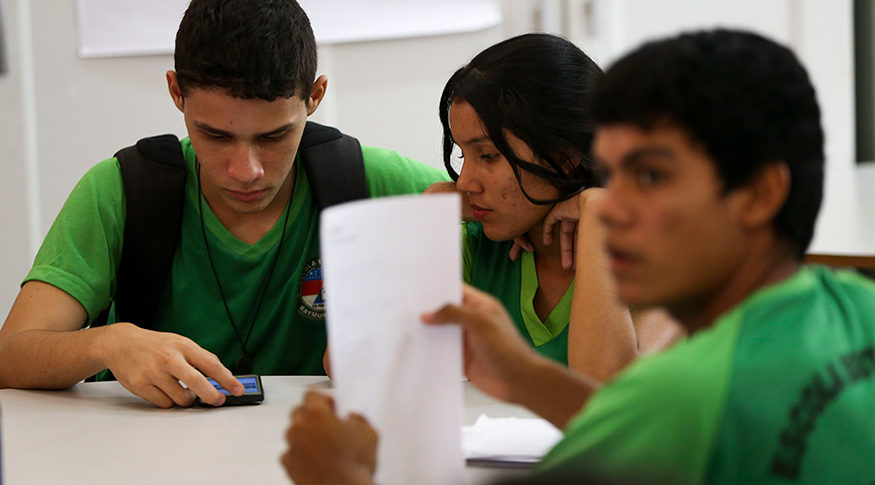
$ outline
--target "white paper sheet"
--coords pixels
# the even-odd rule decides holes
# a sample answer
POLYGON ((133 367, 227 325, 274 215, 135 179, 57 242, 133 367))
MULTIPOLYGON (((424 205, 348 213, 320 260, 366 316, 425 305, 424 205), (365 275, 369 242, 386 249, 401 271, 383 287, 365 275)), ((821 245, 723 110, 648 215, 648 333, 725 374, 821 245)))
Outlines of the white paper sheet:
POLYGON ((379 432, 377 483, 386 485, 407 484, 460 484, 463 470, 461 447, 462 408, 462 373, 461 332, 457 326, 429 327, 421 322, 421 314, 461 300, 460 200, 456 194, 420 196, 403 196, 360 201, 332 207, 322 212, 321 238, 328 332, 335 396, 341 417, 352 411, 362 413, 379 432))
POLYGON ((491 418, 482 414, 473 426, 463 427, 463 453, 469 464, 486 464, 516 466, 531 466, 540 461, 546 454, 562 437, 561 431, 544 419, 520 418, 491 418))

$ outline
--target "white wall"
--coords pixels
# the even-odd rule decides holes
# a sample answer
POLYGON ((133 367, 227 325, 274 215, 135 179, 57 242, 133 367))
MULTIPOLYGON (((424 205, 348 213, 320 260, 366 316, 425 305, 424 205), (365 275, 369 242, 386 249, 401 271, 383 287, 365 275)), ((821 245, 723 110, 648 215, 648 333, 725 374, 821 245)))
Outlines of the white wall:
POLYGON ((320 47, 320 71, 328 75, 329 86, 326 100, 313 117, 314 121, 327 123, 355 136, 364 144, 391 148, 406 156, 440 167, 441 128, 438 116, 438 99, 446 81, 454 71, 481 50, 502 39, 500 27, 480 32, 433 37, 324 46, 320 47))
POLYGON ((0 173, 2 177, 0 181, 0 318, 4 318, 18 290, 19 281, 29 267, 27 198, 26 189, 24 154, 24 133, 22 127, 23 115, 21 97, 20 59, 18 53, 19 48, 16 5, 4 0, 0 0, 2 11, 5 50, 7 65, 7 73, 0 75, 0 173))
MULTIPOLYGON (((312 119, 337 126, 367 144, 392 148, 406 155, 438 166, 440 144, 437 99, 448 75, 481 49, 505 37, 542 27, 568 35, 604 66, 643 40, 687 29, 715 26, 741 26, 756 30, 794 47, 810 70, 821 101, 827 133, 828 174, 827 199, 815 245, 829 235, 839 235, 860 225, 853 201, 857 198, 854 150, 851 0, 526 0, 500 0, 505 18, 502 26, 471 33, 320 47, 320 72, 329 75, 329 96, 312 119)), ((184 122, 167 95, 163 72, 173 67, 171 55, 119 58, 85 59, 77 58, 77 27, 73 1, 49 0, 2 0, 9 72, 0 78, 0 160, 4 176, 0 199, 0 319, 4 318, 32 261, 33 253, 76 181, 90 166, 144 136, 167 132, 184 135, 184 122), (21 11, 30 11, 31 44, 19 24, 21 11), (27 59, 32 59, 33 80, 28 80, 27 59)))
MULTIPOLYGON (((618 57, 646 41, 684 31, 717 27, 740 28, 760 33, 792 48, 806 67, 817 92, 826 138, 826 180, 824 201, 810 251, 843 254, 875 254, 875 242, 861 231, 871 225, 868 208, 875 208, 868 197, 857 189, 861 179, 868 180, 867 171, 860 170, 855 163, 854 63, 853 54, 853 0, 541 0, 541 5, 562 11, 547 28, 567 34, 605 68, 618 57)), ((531 7, 523 4, 519 9, 525 11, 531 7)))

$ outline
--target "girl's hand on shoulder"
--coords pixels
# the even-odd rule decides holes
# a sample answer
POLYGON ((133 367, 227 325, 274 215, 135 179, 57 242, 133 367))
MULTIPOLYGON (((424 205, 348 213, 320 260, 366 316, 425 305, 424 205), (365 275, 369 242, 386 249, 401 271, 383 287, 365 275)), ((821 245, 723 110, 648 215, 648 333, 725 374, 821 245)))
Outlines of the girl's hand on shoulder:
POLYGON ((553 242, 557 225, 563 268, 574 268, 576 260, 576 244, 578 231, 581 224, 586 226, 593 222, 598 223, 595 211, 598 202, 604 194, 604 188, 593 187, 585 190, 577 195, 555 205, 545 218, 543 226, 543 238, 544 244, 548 245, 553 242))
POLYGON ((514 239, 514 243, 511 248, 509 252, 509 257, 511 261, 516 261, 521 255, 523 251, 532 252, 534 251, 534 247, 528 235, 524 234, 519 237, 514 239))
POLYGON ((559 241, 562 257, 563 268, 571 268, 575 267, 577 234, 582 220, 587 223, 596 220, 595 211, 598 201, 603 195, 603 188, 589 188, 577 195, 555 205, 545 218, 543 226, 543 240, 545 245, 552 244, 558 224, 559 241))

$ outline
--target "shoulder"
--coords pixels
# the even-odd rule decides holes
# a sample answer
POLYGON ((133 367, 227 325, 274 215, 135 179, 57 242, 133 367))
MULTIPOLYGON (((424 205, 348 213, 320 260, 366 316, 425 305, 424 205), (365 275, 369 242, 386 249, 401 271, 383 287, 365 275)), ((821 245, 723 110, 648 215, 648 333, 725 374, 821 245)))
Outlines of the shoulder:
MULTIPOLYGON (((872 321, 875 317, 875 283, 859 274, 846 271, 836 271, 820 266, 803 267, 792 277, 759 291, 750 297, 734 311, 743 322, 742 339, 745 346, 757 351, 767 348, 773 351, 791 346, 790 341, 801 345, 805 343, 808 336, 832 334, 837 339, 854 334, 869 335, 872 321), (786 325, 787 320, 795 322, 793 326, 786 325)), ((790 355, 798 355, 801 348, 791 349, 790 355)), ((809 350, 814 351, 825 348, 820 345, 809 350)))
POLYGON ((597 396, 597 400, 617 404, 627 399, 641 399, 644 407, 659 410, 661 415, 677 417, 709 414, 717 411, 716 407, 721 406, 720 396, 725 396, 728 379, 731 372, 740 324, 733 317, 719 320, 715 326, 678 343, 669 350, 640 359, 614 380, 606 385, 597 396))
POLYGON ((83 176, 79 183, 83 183, 87 184, 92 183, 117 183, 121 184, 122 178, 118 158, 112 157, 96 164, 89 169, 83 176))
POLYGON ((817 282, 817 286, 821 288, 838 300, 842 301, 846 304, 853 304, 867 310, 871 313, 875 313, 875 282, 855 272, 847 271, 833 271, 824 267, 817 266, 804 269, 812 273, 817 282))
POLYGON ((65 204, 64 212, 83 210, 80 206, 85 205, 105 209, 109 206, 123 206, 123 197, 124 193, 123 182, 118 160, 114 157, 98 163, 86 172, 71 192, 65 204))
POLYGON ((371 147, 362 145, 362 152, 368 185, 372 196, 401 194, 408 193, 421 193, 430 185, 436 182, 449 180, 449 177, 445 171, 418 161, 405 157, 394 151, 386 149, 371 147))
POLYGON ((733 348, 737 337, 738 323, 725 320, 713 328, 702 332, 667 351, 640 359, 593 396, 582 411, 567 427, 565 439, 546 457, 544 468, 582 466, 609 473, 619 470, 638 470, 671 482, 695 482, 704 476, 725 406, 732 365, 733 348))

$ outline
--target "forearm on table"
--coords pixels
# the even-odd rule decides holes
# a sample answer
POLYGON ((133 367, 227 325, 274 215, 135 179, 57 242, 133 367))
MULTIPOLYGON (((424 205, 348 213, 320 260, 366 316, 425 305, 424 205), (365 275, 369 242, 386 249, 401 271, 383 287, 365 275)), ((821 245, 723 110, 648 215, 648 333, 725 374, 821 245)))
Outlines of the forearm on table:
POLYGON ((571 309, 568 338, 568 362, 571 369, 602 382, 610 378, 632 361, 637 356, 637 341, 634 325, 627 309, 617 299, 615 285, 610 273, 608 256, 602 245, 601 227, 594 221, 587 221, 582 218, 577 241, 575 284, 571 309))
POLYGON ((107 346, 105 342, 112 330, 111 326, 74 331, 24 330, 10 337, 0 345, 0 388, 47 389, 60 389, 67 388, 105 368, 103 355, 107 346))
POLYGON ((591 395, 601 386, 598 382, 575 373, 551 360, 538 356, 531 365, 526 366, 526 372, 512 386, 510 401, 523 406, 555 425, 558 429, 563 429, 571 418, 581 410, 591 395))

